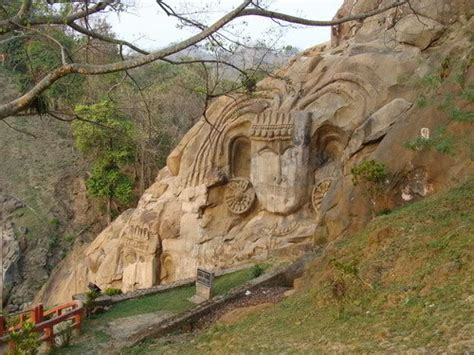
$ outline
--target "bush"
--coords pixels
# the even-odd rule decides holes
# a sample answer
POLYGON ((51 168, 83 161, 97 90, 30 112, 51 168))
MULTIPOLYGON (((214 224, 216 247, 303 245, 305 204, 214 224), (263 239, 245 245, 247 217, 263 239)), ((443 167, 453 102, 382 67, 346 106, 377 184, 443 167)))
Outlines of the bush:
POLYGON ((7 355, 35 355, 39 353, 38 349, 41 344, 40 338, 40 334, 35 331, 35 325, 29 322, 23 324, 22 328, 18 330, 11 333, 11 339, 15 345, 15 349, 7 352, 7 355))
POLYGON ((92 290, 87 292, 86 293, 86 301, 84 306, 85 306, 87 316, 90 316, 93 309, 95 305, 95 301, 100 295, 100 293, 92 290))
POLYGON ((386 169, 384 164, 380 162, 373 160, 368 161, 364 161, 359 164, 355 166, 351 170, 351 174, 353 175, 352 180, 355 186, 361 182, 376 183, 376 184, 383 183, 387 175, 386 169))
POLYGON ((260 276, 264 273, 264 269, 261 265, 257 264, 251 268, 251 273, 254 279, 260 276))
POLYGON ((110 296, 118 295, 122 294, 122 290, 117 288, 106 288, 104 292, 105 295, 110 296))
POLYGON ((361 184, 368 195, 371 203, 371 208, 372 217, 375 217, 376 210, 381 208, 386 209, 388 208, 387 203, 388 203, 386 195, 384 193, 384 189, 389 181, 387 181, 388 175, 385 164, 374 160, 367 161, 364 161, 356 165, 351 169, 352 181, 355 186, 361 184))
POLYGON ((55 337, 54 341, 53 346, 54 349, 58 349, 66 347, 69 345, 72 337, 72 321, 68 321, 62 323, 58 325, 56 330, 57 334, 55 337))

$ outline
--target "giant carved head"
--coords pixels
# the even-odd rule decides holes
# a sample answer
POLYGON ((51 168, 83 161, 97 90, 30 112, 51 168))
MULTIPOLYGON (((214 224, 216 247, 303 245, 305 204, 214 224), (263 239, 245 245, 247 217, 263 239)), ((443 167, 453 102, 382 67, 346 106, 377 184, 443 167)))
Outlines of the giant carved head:
POLYGON ((250 130, 251 146, 251 164, 250 179, 254 187, 258 200, 267 211, 279 214, 289 214, 299 208, 305 201, 307 194, 307 183, 309 176, 309 147, 311 124, 311 114, 307 112, 282 113, 278 112, 267 112, 256 116, 250 130))

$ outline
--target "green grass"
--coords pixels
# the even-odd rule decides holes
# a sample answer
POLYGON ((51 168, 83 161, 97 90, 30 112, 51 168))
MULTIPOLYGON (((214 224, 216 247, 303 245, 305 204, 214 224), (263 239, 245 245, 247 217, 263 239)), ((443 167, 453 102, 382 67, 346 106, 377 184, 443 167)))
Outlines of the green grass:
MULTIPOLYGON (((148 313, 160 311, 166 311, 176 313, 180 313, 190 309, 195 305, 187 300, 195 294, 195 285, 178 288, 154 295, 143 297, 118 303, 110 310, 104 313, 93 316, 85 321, 83 328, 84 332, 80 339, 74 344, 62 349, 56 351, 57 354, 94 354, 99 353, 100 347, 109 340, 109 336, 105 332, 101 330, 108 322, 127 317, 148 313)), ((216 278, 213 289, 215 295, 221 295, 226 293, 233 288, 246 282, 253 279, 252 268, 249 268, 221 276, 216 278)))
POLYGON ((472 336, 474 304, 466 299, 474 294, 473 252, 474 246, 474 177, 460 187, 399 209, 386 216, 377 217, 362 233, 341 240, 320 259, 316 261, 305 277, 306 289, 276 305, 251 315, 234 325, 216 324, 197 336, 169 337, 147 342, 128 350, 132 354, 186 354, 190 353, 241 354, 261 353, 265 354, 284 353, 385 353, 426 351, 433 352, 462 353, 473 348, 472 336), (333 261, 357 268, 357 274, 368 286, 349 273, 340 272, 333 261), (335 299, 333 289, 335 279, 341 281, 346 287, 342 297, 335 299))

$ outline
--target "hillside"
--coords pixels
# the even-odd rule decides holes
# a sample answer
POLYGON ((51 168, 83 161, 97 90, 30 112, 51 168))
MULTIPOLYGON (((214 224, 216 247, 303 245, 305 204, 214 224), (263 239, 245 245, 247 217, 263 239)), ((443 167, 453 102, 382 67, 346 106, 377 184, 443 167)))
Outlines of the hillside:
MULTIPOLYGON (((51 271, 72 247, 74 240, 89 241, 104 225, 100 211, 86 197, 85 181, 87 165, 75 148, 69 124, 46 117, 32 116, 6 119, 6 124, 0 124, 0 154, 1 158, 0 181, 0 210, 6 222, 7 230, 14 235, 14 242, 5 246, 10 249, 15 257, 7 259, 5 303, 13 305, 9 309, 14 310, 31 300, 35 294, 48 277, 51 271)), ((2 89, 0 96, 2 101, 17 92, 5 69, 0 68, 0 85, 2 89)))
POLYGON ((128 351, 132 354, 215 353, 381 353, 407 352, 412 353, 468 353, 474 351, 474 324, 472 316, 474 307, 474 176, 458 187, 374 219, 362 232, 344 239, 336 241, 326 248, 324 255, 311 265, 305 277, 298 284, 297 293, 280 303, 266 308, 230 325, 218 323, 200 334, 165 338, 143 344, 128 351))

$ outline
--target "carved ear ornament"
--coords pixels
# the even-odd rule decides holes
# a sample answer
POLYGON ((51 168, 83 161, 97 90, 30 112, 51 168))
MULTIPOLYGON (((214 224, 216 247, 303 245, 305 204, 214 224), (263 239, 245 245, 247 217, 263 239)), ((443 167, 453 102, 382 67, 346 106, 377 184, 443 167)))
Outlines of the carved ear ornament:
POLYGON ((229 211, 233 213, 238 215, 243 214, 250 210, 252 207, 256 198, 255 191, 251 183, 247 179, 239 178, 234 179, 230 180, 226 187, 226 190, 224 196, 224 202, 229 211))
POLYGON ((313 208, 317 215, 321 214, 320 213, 321 205, 323 199, 326 195, 329 190, 333 180, 332 178, 328 178, 320 181, 313 188, 311 198, 313 208))

